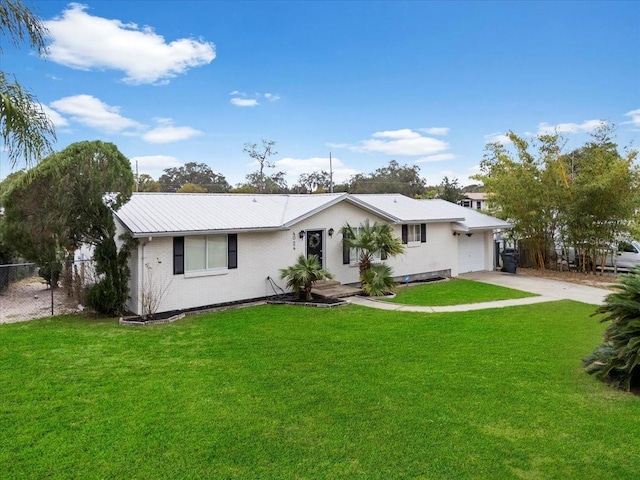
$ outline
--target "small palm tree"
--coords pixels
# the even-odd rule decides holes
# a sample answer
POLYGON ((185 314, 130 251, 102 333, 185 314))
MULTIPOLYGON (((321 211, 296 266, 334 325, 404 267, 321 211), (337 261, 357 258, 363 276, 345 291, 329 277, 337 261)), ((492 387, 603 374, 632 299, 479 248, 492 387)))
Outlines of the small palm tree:
POLYGON ((386 291, 392 290, 396 283, 392 280, 390 268, 378 269, 375 273, 371 272, 374 257, 379 256, 383 261, 390 256, 394 256, 404 252, 404 248, 399 238, 394 236, 392 227, 388 224, 379 222, 370 223, 367 218, 357 229, 347 223, 342 229, 343 240, 348 248, 356 249, 358 253, 358 261, 360 280, 365 292, 375 295, 372 291, 381 291, 369 282, 373 282, 377 285, 390 285, 386 291))
POLYGON ((361 277, 362 288, 367 295, 374 296, 384 295, 395 291, 396 287, 396 283, 393 278, 391 273, 391 269, 388 265, 382 264, 372 265, 368 270, 364 271, 361 277))
POLYGON ((611 383, 617 387, 628 391, 640 385, 640 267, 636 267, 631 273, 622 275, 616 287, 618 291, 607 296, 603 305, 598 308, 594 314, 604 314, 602 322, 611 321, 610 325, 605 330, 604 341, 591 355, 583 360, 585 370, 600 379, 611 383))
POLYGON ((333 278, 333 275, 327 270, 322 268, 319 259, 317 255, 311 255, 307 257, 301 254, 294 265, 280 270, 282 280, 287 278, 287 287, 292 289, 300 298, 308 301, 312 300, 311 291, 315 282, 320 280, 333 278))

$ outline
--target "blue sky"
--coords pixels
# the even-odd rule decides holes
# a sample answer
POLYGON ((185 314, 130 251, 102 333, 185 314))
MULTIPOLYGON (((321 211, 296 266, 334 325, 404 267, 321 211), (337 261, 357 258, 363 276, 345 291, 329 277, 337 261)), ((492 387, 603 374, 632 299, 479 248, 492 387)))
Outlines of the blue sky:
MULTIPOLYGON (((618 144, 638 146, 640 139, 640 2, 549 2, 425 2, 309 2, 259 2, 116 0, 73 3, 50 0, 27 3, 48 24, 50 53, 46 60, 4 44, 0 68, 13 75, 39 99, 57 127, 57 151, 78 140, 112 141, 139 169, 157 179, 164 169, 190 162, 205 163, 235 185, 256 168, 243 151, 244 143, 269 139, 277 142, 276 169, 285 171, 291 187, 300 174, 328 168, 331 151, 335 181, 343 181, 356 172, 369 173, 395 159, 401 164, 418 165, 428 184, 439 184, 445 175, 466 185, 477 170, 487 142, 502 139, 509 129, 526 137, 555 129, 567 135, 567 149, 580 145, 600 121, 616 124, 618 144)), ((2 151, 0 166, 0 179, 11 172, 2 151)))

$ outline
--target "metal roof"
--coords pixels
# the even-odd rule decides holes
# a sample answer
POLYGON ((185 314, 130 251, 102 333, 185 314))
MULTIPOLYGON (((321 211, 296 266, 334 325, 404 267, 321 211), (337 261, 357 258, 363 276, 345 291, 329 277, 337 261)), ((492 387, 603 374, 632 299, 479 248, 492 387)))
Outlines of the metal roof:
POLYGON ((114 214, 135 236, 171 234, 181 232, 199 232, 206 233, 213 232, 245 230, 263 230, 282 229, 297 218, 311 211, 322 209, 323 205, 330 203, 342 194, 312 195, 205 194, 201 193, 186 194, 175 193, 134 193, 129 201, 114 214))
POLYGON ((171 235, 178 233, 207 233, 238 231, 258 231, 286 229, 292 225, 339 202, 346 201, 393 223, 415 223, 458 222, 463 229, 496 228, 509 228, 508 223, 451 203, 440 200, 419 201, 399 194, 351 195, 346 193, 326 194, 275 195, 245 194, 218 194, 134 193, 129 201, 114 214, 135 237, 171 235))
POLYGON ((438 208, 442 213, 449 212, 450 215, 456 215, 463 217, 454 222, 454 230, 463 231, 503 229, 508 229, 512 227, 510 223, 500 219, 470 208, 465 207, 440 199, 435 199, 431 200, 422 200, 423 203, 430 205, 434 208, 438 208))
POLYGON ((425 201, 416 200, 400 194, 355 194, 351 196, 357 199, 364 204, 368 204, 392 216, 396 223, 437 223, 459 221, 464 220, 463 210, 459 211, 443 208, 439 201, 433 202, 431 200, 425 201))

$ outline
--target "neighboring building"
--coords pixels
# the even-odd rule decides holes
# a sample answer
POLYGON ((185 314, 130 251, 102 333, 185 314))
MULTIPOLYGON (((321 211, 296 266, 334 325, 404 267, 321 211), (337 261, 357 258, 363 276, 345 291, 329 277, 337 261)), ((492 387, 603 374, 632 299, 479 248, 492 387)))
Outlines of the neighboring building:
POLYGON ((471 208, 475 210, 485 210, 487 207, 487 194, 478 192, 476 193, 465 193, 465 198, 460 201, 460 205, 467 208, 471 208))
POLYGON ((114 214, 119 232, 128 232, 140 242, 131 255, 130 301, 127 307, 134 313, 141 313, 141 293, 147 291, 151 283, 164 292, 158 312, 188 309, 267 297, 278 293, 272 284, 283 285, 279 270, 294 264, 299 254, 318 254, 323 265, 342 283, 353 284, 359 281, 355 255, 343 247, 341 228, 347 223, 355 227, 367 220, 390 223, 405 245, 405 253, 386 260, 396 278, 403 281, 421 280, 436 277, 456 277, 459 273, 494 269, 494 230, 511 227, 508 223, 441 200, 415 200, 399 194, 372 195, 328 194, 302 195, 134 193, 130 201, 114 214))

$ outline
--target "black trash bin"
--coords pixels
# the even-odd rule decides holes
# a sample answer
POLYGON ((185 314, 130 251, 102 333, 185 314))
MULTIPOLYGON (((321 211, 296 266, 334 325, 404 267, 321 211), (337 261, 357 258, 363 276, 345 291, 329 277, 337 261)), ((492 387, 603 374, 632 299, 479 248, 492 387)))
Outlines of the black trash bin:
POLYGON ((502 262, 502 267, 501 271, 509 273, 516 273, 518 263, 517 254, 515 249, 510 249, 508 248, 503 250, 501 254, 502 262))

